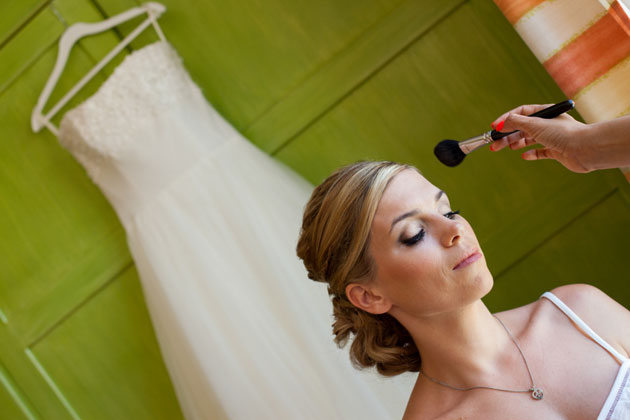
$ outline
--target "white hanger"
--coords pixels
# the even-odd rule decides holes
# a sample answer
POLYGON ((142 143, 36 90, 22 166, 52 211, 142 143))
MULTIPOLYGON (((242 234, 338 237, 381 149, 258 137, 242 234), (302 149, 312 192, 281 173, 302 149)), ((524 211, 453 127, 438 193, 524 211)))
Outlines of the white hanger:
POLYGON ((101 22, 93 23, 77 23, 70 26, 60 38, 58 54, 54 69, 43 90, 32 113, 31 120, 31 127, 34 132, 39 132, 44 126, 58 136, 58 129, 51 122, 52 117, 91 79, 117 54, 134 39, 146 28, 152 24, 161 40, 166 41, 164 36, 156 20, 166 9, 164 5, 154 2, 147 2, 140 6, 114 16, 101 22), (71 49, 80 38, 104 31, 142 14, 147 12, 148 18, 144 21, 125 38, 98 63, 62 98, 44 116, 43 109, 53 90, 65 66, 71 49))

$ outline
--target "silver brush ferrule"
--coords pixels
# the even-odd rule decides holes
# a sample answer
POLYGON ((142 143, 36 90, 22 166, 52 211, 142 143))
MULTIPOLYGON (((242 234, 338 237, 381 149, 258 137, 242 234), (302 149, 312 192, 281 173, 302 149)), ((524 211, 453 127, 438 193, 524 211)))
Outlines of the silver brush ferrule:
POLYGON ((459 142, 459 147, 461 151, 467 154, 485 145, 493 142, 491 135, 492 130, 478 136, 459 142))

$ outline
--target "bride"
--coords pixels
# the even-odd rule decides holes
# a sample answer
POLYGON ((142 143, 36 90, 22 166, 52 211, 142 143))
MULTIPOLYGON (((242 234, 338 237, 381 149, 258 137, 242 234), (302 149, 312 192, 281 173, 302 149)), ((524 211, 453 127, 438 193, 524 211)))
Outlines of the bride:
POLYGON ((305 209, 297 252, 307 269, 310 278, 327 284, 334 311, 333 333, 337 344, 341 347, 351 340, 350 357, 356 368, 375 367, 381 375, 392 376, 407 372, 419 372, 403 419, 629 419, 630 413, 630 312, 595 287, 583 284, 565 285, 543 294, 542 298, 525 306, 492 314, 481 300, 492 288, 493 280, 476 236, 465 218, 452 208, 446 194, 427 180, 413 167, 395 162, 357 162, 339 169, 314 190, 305 209))

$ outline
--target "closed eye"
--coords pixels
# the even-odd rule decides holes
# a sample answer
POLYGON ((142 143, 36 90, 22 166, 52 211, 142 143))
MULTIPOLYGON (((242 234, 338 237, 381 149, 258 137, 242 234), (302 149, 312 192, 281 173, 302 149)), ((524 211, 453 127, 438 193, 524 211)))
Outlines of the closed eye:
POLYGON ((446 217, 450 219, 454 219, 455 215, 459 215, 461 211, 457 210, 456 211, 452 211, 445 214, 443 215, 446 217))
POLYGON ((418 233, 410 238, 406 239, 401 239, 400 241, 406 246, 412 246, 421 241, 425 234, 425 230, 421 229, 418 233))
MULTIPOLYGON (((401 238, 400 241, 402 243, 406 246, 412 246, 420 242, 423 238, 425 234, 426 233, 424 229, 421 229, 417 234, 409 238, 405 239, 401 238)), ((454 219, 457 214, 458 216, 460 213, 460 210, 452 211, 444 214, 444 216, 450 219, 454 219)))

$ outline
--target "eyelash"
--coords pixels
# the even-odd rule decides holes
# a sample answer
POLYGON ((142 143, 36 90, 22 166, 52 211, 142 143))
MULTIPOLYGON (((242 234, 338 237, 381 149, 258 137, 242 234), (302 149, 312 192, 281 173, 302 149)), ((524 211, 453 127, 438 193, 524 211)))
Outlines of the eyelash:
MULTIPOLYGON (((406 239, 401 239, 402 244, 410 247, 416 244, 422 240, 425 234, 425 230, 421 229, 417 234, 410 238, 406 239)), ((460 214, 460 210, 455 210, 457 211, 452 211, 445 214, 443 215, 451 220, 455 217, 453 216, 460 214)))

